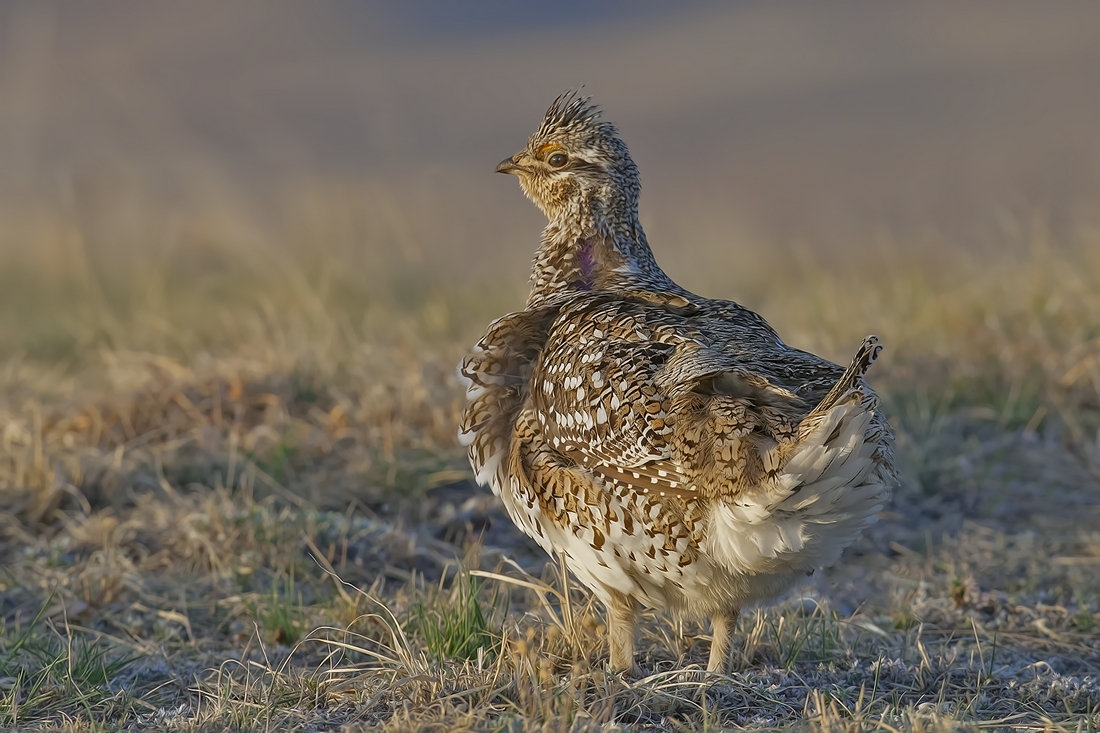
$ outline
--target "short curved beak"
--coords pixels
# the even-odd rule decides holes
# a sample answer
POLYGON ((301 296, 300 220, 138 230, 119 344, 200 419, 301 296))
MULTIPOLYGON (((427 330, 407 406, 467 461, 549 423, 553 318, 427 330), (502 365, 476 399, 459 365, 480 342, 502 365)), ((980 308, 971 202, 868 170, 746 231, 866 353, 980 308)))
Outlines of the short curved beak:
POLYGON ((495 172, 507 174, 516 174, 527 171, 526 169, 519 165, 516 159, 519 157, 518 154, 502 160, 495 169, 495 172))

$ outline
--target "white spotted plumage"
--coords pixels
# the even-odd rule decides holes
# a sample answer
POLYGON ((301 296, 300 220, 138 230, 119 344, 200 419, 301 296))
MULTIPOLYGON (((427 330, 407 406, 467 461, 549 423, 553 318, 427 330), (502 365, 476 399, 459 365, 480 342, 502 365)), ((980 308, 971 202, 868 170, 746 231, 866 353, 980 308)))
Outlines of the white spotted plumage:
POLYGON ((556 100, 524 151, 502 162, 499 171, 518 174, 524 190, 550 218, 534 262, 528 307, 497 320, 459 367, 468 395, 460 430, 478 481, 492 486, 514 522, 549 552, 562 554, 570 570, 609 607, 611 664, 633 668, 633 620, 637 603, 715 619, 716 630, 709 668, 722 669, 728 650, 728 624, 743 605, 773 598, 814 568, 831 565, 878 513, 895 477, 889 428, 862 377, 881 349, 873 336, 866 340, 847 369, 786 345, 760 316, 732 302, 704 299, 677 286, 656 264, 637 218, 638 174, 624 143, 586 100, 569 93, 556 100))

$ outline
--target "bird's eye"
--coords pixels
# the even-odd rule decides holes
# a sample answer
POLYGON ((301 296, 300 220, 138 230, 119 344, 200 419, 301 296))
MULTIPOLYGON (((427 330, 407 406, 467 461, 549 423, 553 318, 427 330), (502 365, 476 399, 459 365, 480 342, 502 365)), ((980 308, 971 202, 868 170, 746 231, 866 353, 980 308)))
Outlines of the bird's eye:
POLYGON ((568 161, 568 157, 562 153, 554 153, 548 160, 549 165, 556 168, 562 168, 568 161))

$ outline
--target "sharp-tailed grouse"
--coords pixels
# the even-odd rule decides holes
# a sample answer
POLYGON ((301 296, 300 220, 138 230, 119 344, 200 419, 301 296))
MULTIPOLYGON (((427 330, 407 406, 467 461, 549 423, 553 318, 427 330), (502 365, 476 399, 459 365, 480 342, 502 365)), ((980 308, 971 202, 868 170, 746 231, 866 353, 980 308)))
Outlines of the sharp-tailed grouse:
POLYGON ((560 554, 571 572, 608 607, 611 666, 633 672, 635 616, 639 604, 712 619, 713 638, 707 669, 725 670, 732 627, 742 606, 776 597, 816 568, 832 565, 866 527, 874 522, 895 476, 890 430, 862 376, 881 350, 875 337, 867 337, 847 369, 785 344, 761 316, 733 302, 700 297, 675 284, 656 263, 638 219, 639 172, 615 129, 588 100, 570 92, 556 99, 524 149, 499 164, 496 171, 517 175, 524 192, 550 219, 536 253, 526 308, 496 320, 460 366, 468 397, 459 431, 478 479, 500 496, 512 520, 551 554, 560 554))

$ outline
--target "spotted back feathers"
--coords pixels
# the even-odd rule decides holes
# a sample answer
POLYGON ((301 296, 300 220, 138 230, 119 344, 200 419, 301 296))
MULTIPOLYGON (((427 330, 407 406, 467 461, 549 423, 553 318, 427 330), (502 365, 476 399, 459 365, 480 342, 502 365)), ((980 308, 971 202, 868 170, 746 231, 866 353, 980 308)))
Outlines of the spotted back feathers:
POLYGON ((735 303, 700 297, 678 286, 657 265, 638 219, 638 173, 615 129, 586 98, 569 91, 554 101, 528 145, 505 165, 550 219, 534 259, 528 308, 497 320, 459 368, 469 397, 459 430, 477 478, 498 493, 513 521, 549 552, 563 554, 575 574, 608 604, 625 599, 707 615, 774 596, 805 572, 831 564, 875 517, 895 476, 890 430, 863 376, 882 348, 873 336, 864 341, 847 369, 785 344, 761 316, 735 303))

